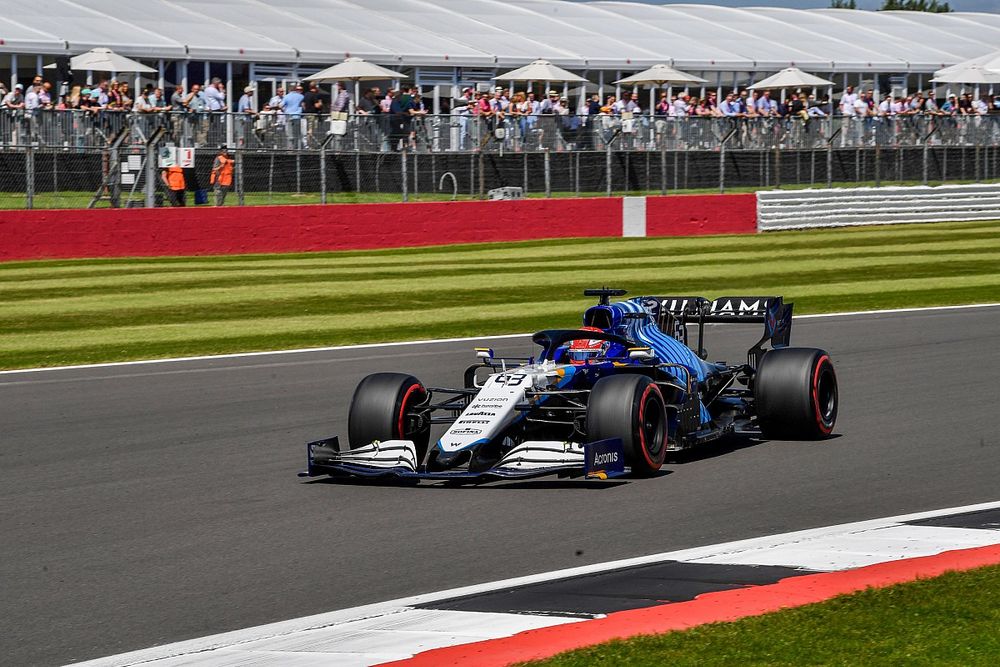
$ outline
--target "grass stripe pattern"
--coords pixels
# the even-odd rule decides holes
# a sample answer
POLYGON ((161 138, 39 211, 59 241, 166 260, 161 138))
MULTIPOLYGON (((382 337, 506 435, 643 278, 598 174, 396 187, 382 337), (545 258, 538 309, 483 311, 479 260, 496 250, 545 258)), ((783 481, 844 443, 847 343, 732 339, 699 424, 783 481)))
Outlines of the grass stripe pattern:
POLYGON ((796 313, 807 313, 1000 301, 1000 221, 772 233, 753 236, 634 239, 576 239, 351 252, 183 258, 64 260, 0 263, 0 368, 14 368, 262 350, 518 332, 579 324, 581 312, 593 300, 582 297, 583 288, 604 285, 620 286, 635 294, 781 294, 796 302, 796 313))

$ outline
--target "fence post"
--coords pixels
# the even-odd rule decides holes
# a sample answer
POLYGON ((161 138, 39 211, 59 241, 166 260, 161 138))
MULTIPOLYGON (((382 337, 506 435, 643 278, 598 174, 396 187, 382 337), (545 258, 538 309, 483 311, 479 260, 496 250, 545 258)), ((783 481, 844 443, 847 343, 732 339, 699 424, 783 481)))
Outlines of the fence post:
POLYGON ((736 128, 733 128, 723 137, 720 143, 720 163, 719 167, 720 171, 720 176, 719 180, 720 184, 720 193, 725 193, 725 167, 726 145, 729 140, 736 132, 736 128))
POLYGON ((551 198, 551 178, 550 155, 550 150, 546 147, 543 154, 544 160, 544 170, 545 198, 551 198))
POLYGON ((406 146, 404 145, 401 151, 402 200, 404 203, 408 202, 408 187, 407 156, 406 146))
POLYGON ((661 173, 660 194, 665 196, 666 192, 666 158, 664 145, 661 142, 660 155, 660 169, 661 173))
POLYGON ((25 145, 25 162, 26 184, 26 209, 33 209, 35 189, 35 160, 33 143, 29 140, 25 145))
POLYGON ((482 149, 482 146, 478 150, 478 195, 479 199, 485 199, 485 179, 484 156, 482 149))
POLYGON ((244 149, 238 147, 235 152, 236 187, 238 200, 240 206, 245 205, 244 167, 244 149))
POLYGON ((881 147, 878 141, 876 139, 875 146, 875 153, 874 157, 875 161, 874 170, 875 187, 881 187, 881 147))
POLYGON ((326 141, 320 148, 319 156, 320 178, 320 204, 327 204, 326 161, 326 141))
POLYGON ((606 197, 612 197, 612 172, 611 141, 606 146, 606 158, 605 162, 606 176, 606 197))
POLYGON ((157 180, 158 157, 158 145, 162 138, 166 133, 166 128, 160 127, 155 130, 145 142, 145 179, 144 188, 145 200, 144 204, 146 208, 155 208, 156 202, 155 196, 158 179, 157 180))

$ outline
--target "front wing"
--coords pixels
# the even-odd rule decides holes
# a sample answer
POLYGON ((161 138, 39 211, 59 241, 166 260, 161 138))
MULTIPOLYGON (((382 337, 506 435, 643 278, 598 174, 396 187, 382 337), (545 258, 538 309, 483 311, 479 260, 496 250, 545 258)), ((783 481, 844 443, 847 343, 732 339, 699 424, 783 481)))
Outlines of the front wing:
POLYGON ((557 441, 527 441, 516 446, 492 467, 482 471, 463 469, 428 471, 418 464, 414 442, 407 440, 391 440, 374 443, 340 452, 339 437, 334 437, 307 444, 307 469, 299 476, 310 477, 323 475, 371 478, 427 479, 436 480, 467 480, 520 479, 557 474, 564 476, 584 476, 589 479, 605 479, 622 476, 631 472, 624 464, 624 451, 621 439, 602 440, 583 444, 557 441))

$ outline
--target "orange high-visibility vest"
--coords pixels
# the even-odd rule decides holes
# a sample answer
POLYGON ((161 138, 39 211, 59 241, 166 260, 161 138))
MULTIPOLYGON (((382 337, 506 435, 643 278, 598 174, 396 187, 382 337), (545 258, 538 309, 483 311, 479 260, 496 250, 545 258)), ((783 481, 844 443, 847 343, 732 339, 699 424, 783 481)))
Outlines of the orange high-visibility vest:
POLYGON ((178 166, 171 167, 168 167, 166 176, 169 189, 174 191, 185 190, 185 182, 182 168, 178 166))
POLYGON ((215 158, 219 163, 218 169, 213 169, 210 179, 211 184, 218 184, 224 187, 230 187, 232 183, 234 159, 220 155, 215 158))

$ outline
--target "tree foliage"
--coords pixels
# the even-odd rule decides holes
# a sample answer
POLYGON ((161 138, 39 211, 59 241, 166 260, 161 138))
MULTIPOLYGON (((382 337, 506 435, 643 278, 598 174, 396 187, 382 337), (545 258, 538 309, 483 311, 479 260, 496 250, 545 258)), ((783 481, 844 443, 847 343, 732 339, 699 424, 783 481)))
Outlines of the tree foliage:
POLYGON ((831 0, 830 8, 847 9, 857 9, 856 0, 831 0))
MULTIPOLYGON (((879 11, 899 10, 938 13, 945 13, 953 11, 948 2, 941 2, 938 0, 883 0, 883 3, 879 11)), ((852 0, 849 1, 854 4, 852 0)))

